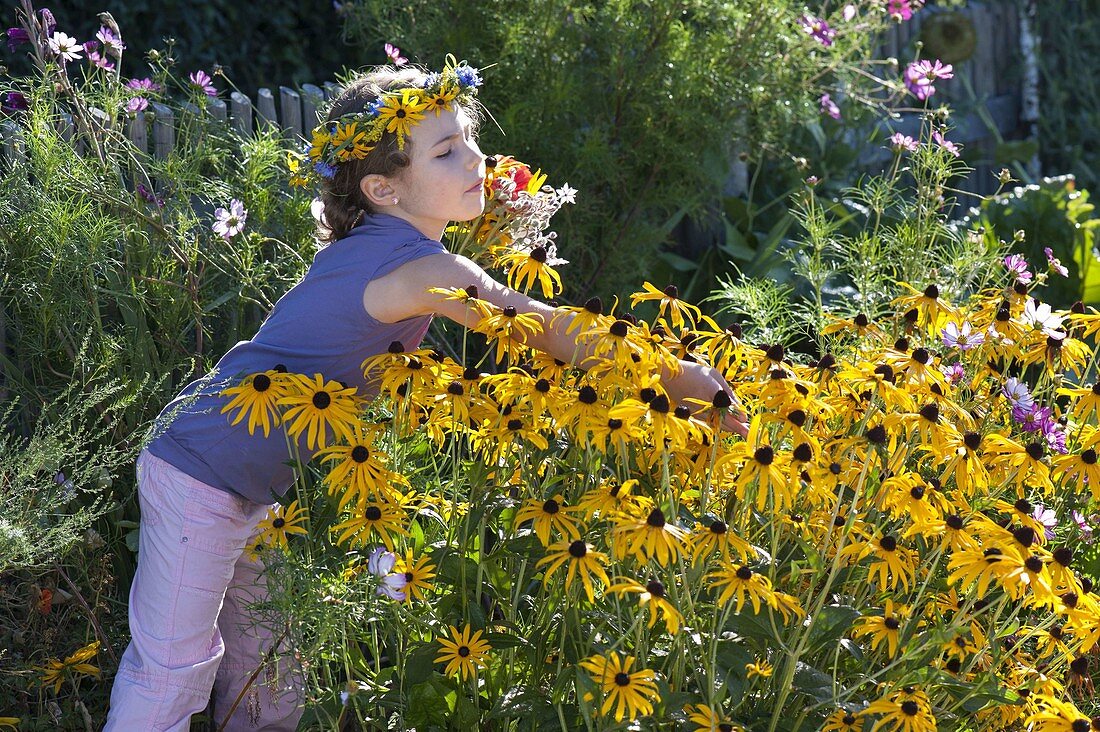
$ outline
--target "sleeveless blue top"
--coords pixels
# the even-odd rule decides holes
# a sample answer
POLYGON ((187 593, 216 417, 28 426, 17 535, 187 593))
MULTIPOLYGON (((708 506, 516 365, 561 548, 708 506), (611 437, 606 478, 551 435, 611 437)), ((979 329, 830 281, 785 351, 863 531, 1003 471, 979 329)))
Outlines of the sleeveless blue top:
MULTIPOLYGON (((283 495, 293 483, 293 469, 286 464, 290 458, 285 435, 276 427, 266 439, 261 428, 250 436, 245 421, 230 427, 233 412, 220 413, 229 398, 219 396, 220 390, 237 384, 243 376, 282 365, 291 373, 322 374, 328 380, 339 380, 363 393, 367 385, 359 365, 368 357, 386 352, 392 341, 400 341, 408 351, 419 346, 433 316, 415 316, 392 324, 381 323, 368 314, 362 302, 367 283, 414 259, 447 251, 441 243, 424 236, 407 221, 380 213, 367 217, 345 237, 318 251, 304 278, 280 299, 252 339, 238 343, 222 357, 210 373, 187 386, 158 416, 148 451, 203 483, 259 503, 271 503, 274 495, 283 495)), ((304 438, 298 442, 303 461, 314 454, 305 447, 304 438)))

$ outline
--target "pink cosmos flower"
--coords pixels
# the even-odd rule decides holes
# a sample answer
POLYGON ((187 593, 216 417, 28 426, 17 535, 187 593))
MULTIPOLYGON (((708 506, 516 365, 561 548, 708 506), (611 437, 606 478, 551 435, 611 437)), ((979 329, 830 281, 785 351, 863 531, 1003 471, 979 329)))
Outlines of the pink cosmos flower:
POLYGON ((933 139, 939 146, 950 153, 955 157, 959 157, 961 153, 959 147, 954 142, 947 140, 939 130, 933 132, 933 139))
POLYGON ((911 19, 913 15, 914 9, 919 10, 923 4, 922 0, 887 0, 886 7, 886 11, 890 17, 899 22, 911 19))
POLYGON ((1029 265, 1023 255, 1019 254, 1012 254, 1005 257, 1003 261, 1005 268, 1010 272, 1014 274, 1016 280, 1025 284, 1029 283, 1033 280, 1033 275, 1028 269, 1029 265))
POLYGON ((1072 517, 1077 525, 1083 540, 1087 543, 1091 544, 1093 539, 1093 530, 1084 515, 1075 510, 1072 513, 1072 517))
POLYGON ((232 199, 228 209, 220 207, 215 210, 215 222, 212 227, 213 231, 228 240, 243 231, 247 218, 247 212, 242 202, 236 199, 232 199))
POLYGON ((896 152, 900 152, 907 149, 910 152, 916 152, 919 147, 919 143, 910 136, 897 132, 892 135, 889 139, 892 149, 896 152))
POLYGON ((821 96, 820 99, 821 111, 836 120, 841 119, 841 112, 835 102, 831 99, 830 95, 827 93, 821 96))
POLYGON ((1068 269, 1061 263, 1059 259, 1054 257, 1052 249, 1049 247, 1045 247, 1043 251, 1047 258, 1049 267, 1058 274, 1063 277, 1068 277, 1068 269))
POLYGON ((396 66, 399 67, 407 63, 409 60, 401 55, 401 50, 396 46, 387 42, 384 45, 386 57, 396 66))
POLYGON ((1044 526, 1045 539, 1049 541, 1055 538, 1054 528, 1058 525, 1057 513, 1051 509, 1045 507, 1041 504, 1036 504, 1032 515, 1034 519, 1044 526))
POLYGON ((984 342, 985 336, 981 331, 973 331, 969 322, 963 322, 961 326, 955 322, 949 322, 940 335, 946 348, 957 348, 962 351, 967 351, 971 350, 984 342))
POLYGON ((107 70, 114 70, 115 64, 105 56, 99 53, 98 48, 99 45, 97 41, 91 40, 83 44, 87 58, 91 63, 97 67, 107 70))
POLYGON ((212 97, 216 97, 218 93, 212 83, 212 79, 204 70, 199 70, 189 75, 192 85, 199 89, 208 96, 212 97))
POLYGON ((828 24, 824 19, 807 14, 803 14, 798 20, 799 25, 812 37, 826 47, 831 46, 835 37, 836 33, 828 24))
POLYGON ((144 97, 140 96, 132 97, 126 104, 124 109, 131 114, 135 114, 148 108, 149 101, 144 97))
POLYGON ((130 79, 125 86, 132 89, 145 92, 156 92, 160 90, 160 85, 152 81, 149 77, 141 79, 130 79))
POLYGON ((957 362, 948 366, 941 366, 941 370, 951 385, 956 385, 962 381, 965 376, 965 371, 962 363, 957 362))
POLYGON ((923 59, 909 64, 906 68, 903 77, 906 86, 909 90, 918 100, 923 101, 935 94, 934 82, 953 78, 953 67, 949 64, 942 64, 938 59, 933 62, 926 59, 923 59))
POLYGON ((102 26, 95 37, 103 44, 105 51, 117 57, 121 55, 126 46, 119 37, 115 35, 113 31, 105 26, 102 26))

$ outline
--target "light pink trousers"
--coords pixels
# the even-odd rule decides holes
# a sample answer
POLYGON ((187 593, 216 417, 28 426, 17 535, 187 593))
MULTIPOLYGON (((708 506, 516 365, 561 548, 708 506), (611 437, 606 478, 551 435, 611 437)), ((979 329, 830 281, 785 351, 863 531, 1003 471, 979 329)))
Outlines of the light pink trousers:
MULTIPOLYGON (((219 728, 240 693, 271 647, 272 631, 249 620, 245 605, 266 598, 262 564, 250 560, 244 549, 269 508, 208 486, 144 450, 136 463, 141 514, 138 565, 129 598, 129 622, 132 639, 121 660, 113 687, 106 732, 188 731, 191 715, 205 710, 213 693, 214 730, 219 728)), ((285 649, 280 649, 278 664, 271 662, 257 677, 223 728, 228 731, 257 730, 295 730, 302 713, 299 677, 285 649)))

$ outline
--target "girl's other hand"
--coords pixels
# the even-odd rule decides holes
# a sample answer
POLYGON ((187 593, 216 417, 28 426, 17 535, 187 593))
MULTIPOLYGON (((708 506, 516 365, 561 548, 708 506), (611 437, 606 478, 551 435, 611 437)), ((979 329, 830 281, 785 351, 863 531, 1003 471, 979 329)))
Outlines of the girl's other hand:
POLYGON ((729 385, 717 369, 704 364, 681 361, 681 373, 667 380, 665 385, 669 394, 676 402, 695 407, 693 411, 693 415, 708 422, 719 409, 725 412, 725 408, 720 406, 724 400, 718 395, 721 393, 728 397, 729 406, 733 412, 723 413, 720 428, 746 437, 748 433, 747 417, 729 385))

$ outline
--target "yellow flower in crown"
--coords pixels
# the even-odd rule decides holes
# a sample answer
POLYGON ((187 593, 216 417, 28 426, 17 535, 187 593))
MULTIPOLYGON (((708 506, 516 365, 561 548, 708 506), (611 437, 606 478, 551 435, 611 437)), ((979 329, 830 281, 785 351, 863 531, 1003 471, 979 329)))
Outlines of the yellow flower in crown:
POLYGON ((336 160, 340 162, 345 162, 355 159, 363 159, 373 149, 367 140, 367 131, 359 127, 355 121, 347 123, 337 123, 336 128, 331 140, 336 160))
POLYGON ((388 94, 383 97, 382 104, 378 109, 378 116, 385 124, 385 130, 396 135, 399 149, 404 150, 405 139, 410 133, 412 126, 419 123, 423 118, 428 105, 421 100, 418 90, 412 89, 402 89, 399 95, 393 94, 388 94))
POLYGON ((324 156, 326 148, 332 140, 332 135, 322 126, 318 126, 312 132, 311 146, 308 155, 311 161, 316 162, 322 160, 324 156))
POLYGON ((427 91, 422 95, 421 99, 425 106, 425 111, 434 111, 437 117, 444 111, 451 111, 452 108, 451 103, 459 96, 460 88, 455 84, 450 84, 443 82, 438 90, 432 91, 427 91))

